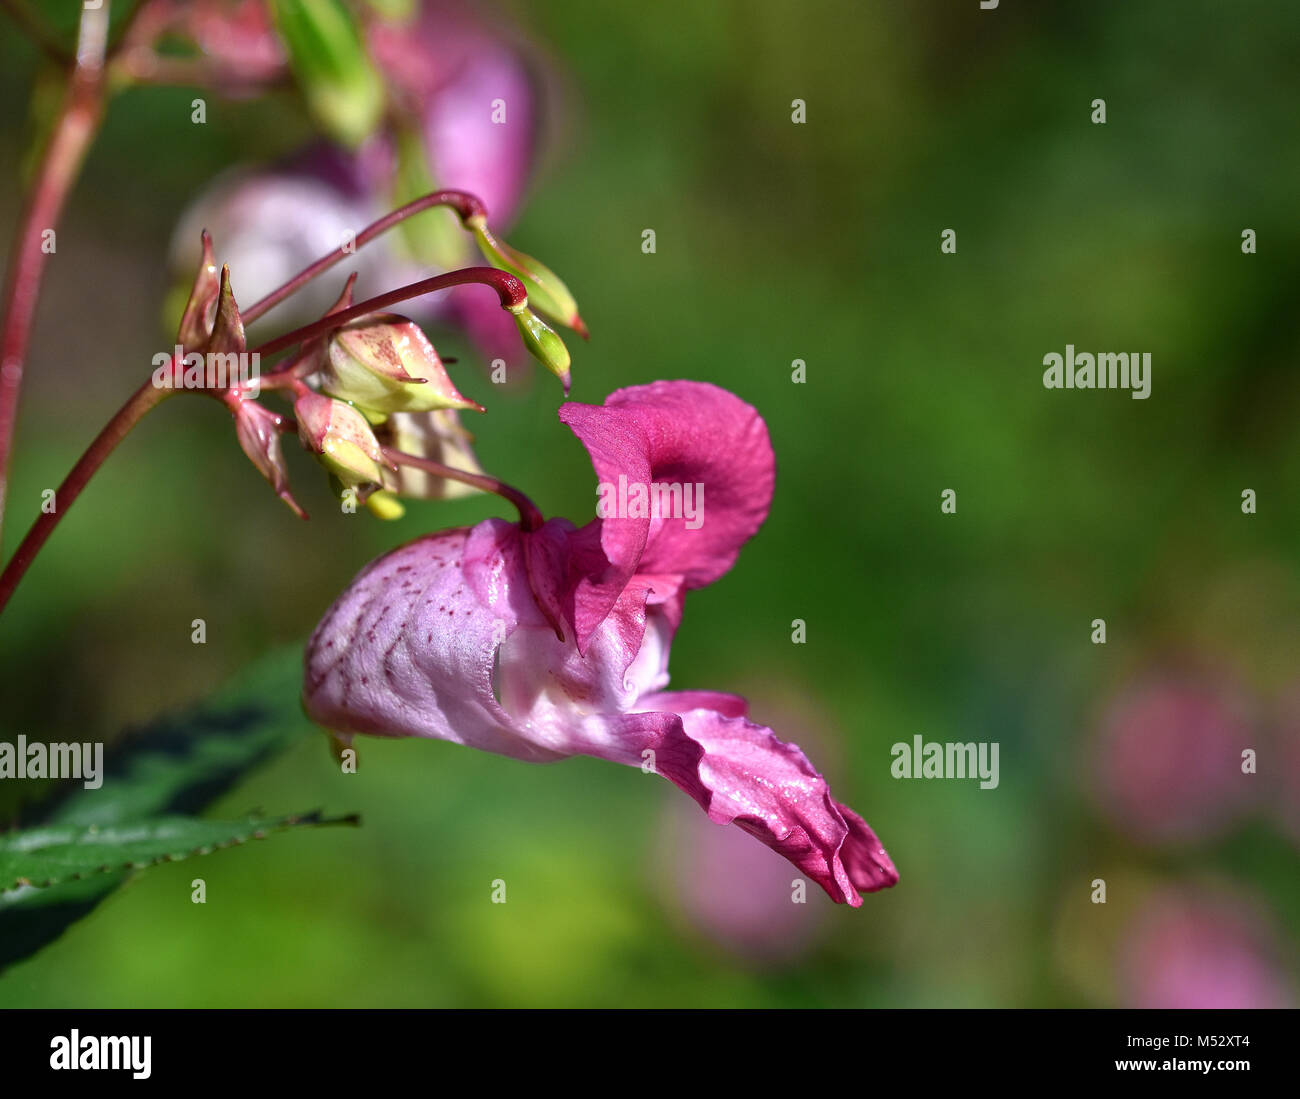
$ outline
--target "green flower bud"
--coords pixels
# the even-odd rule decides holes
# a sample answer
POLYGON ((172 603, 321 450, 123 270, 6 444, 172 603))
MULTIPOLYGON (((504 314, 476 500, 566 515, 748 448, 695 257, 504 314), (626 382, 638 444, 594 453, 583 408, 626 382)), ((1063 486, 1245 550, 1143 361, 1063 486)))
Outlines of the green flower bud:
POLYGON ((489 230, 483 217, 475 216, 464 223, 473 233, 483 255, 492 266, 514 275, 523 282, 531 306, 545 316, 575 331, 585 339, 588 331, 580 316, 575 299, 563 282, 548 268, 532 257, 512 248, 489 230))
POLYGON ((328 394, 357 406, 373 419, 397 412, 420 412, 438 409, 470 409, 484 412, 482 406, 458 393, 430 340, 419 326, 405 317, 384 314, 355 321, 331 333, 320 375, 320 388, 328 394))
POLYGON ((558 335, 525 305, 516 310, 512 310, 523 341, 529 352, 561 380, 567 395, 570 385, 570 356, 566 346, 558 335))

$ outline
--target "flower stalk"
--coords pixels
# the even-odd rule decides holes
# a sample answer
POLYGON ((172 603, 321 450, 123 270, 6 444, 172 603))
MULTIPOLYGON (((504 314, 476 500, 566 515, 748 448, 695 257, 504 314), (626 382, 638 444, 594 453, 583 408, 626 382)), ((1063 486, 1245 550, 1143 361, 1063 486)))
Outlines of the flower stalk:
POLYGON ((149 378, 132 395, 100 432, 56 490, 53 509, 39 515, 0 575, 0 613, 4 609, 22 577, 59 522, 95 473, 117 446, 146 414, 168 397, 179 391, 154 386, 149 378))
POLYGON ((75 59, 70 70, 66 95, 40 162, 15 241, 2 299, 0 326, 0 533, 3 529, 14 430, 21 385, 44 268, 46 234, 55 230, 65 203, 103 116, 105 59, 108 33, 109 3, 96 7, 83 7, 75 59))

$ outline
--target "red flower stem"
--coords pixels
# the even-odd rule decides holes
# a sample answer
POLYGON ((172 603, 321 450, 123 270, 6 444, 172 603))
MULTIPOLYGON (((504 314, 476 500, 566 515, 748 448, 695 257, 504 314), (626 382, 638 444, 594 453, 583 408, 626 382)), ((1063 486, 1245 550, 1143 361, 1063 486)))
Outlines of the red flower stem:
POLYGON ((351 241, 311 264, 286 283, 242 312, 242 318, 246 324, 252 322, 316 277, 353 254, 357 249, 402 221, 426 209, 437 206, 445 206, 454 209, 463 223, 471 217, 486 216, 485 207, 477 197, 466 192, 451 190, 441 190, 425 195, 393 211, 369 225, 351 241))
POLYGON ((84 453, 56 491, 53 510, 41 514, 30 529, 0 576, 0 612, 4 608, 34 558, 90 479, 116 447, 147 413, 177 390, 155 387, 150 377, 128 400, 106 425, 84 453))
POLYGON ((3 297, 2 318, 0 322, 0 526, 2 530, 19 393, 45 261, 45 232, 54 230, 85 155, 97 131, 103 112, 104 65, 109 8, 107 1, 101 7, 82 9, 75 65, 70 70, 66 95, 40 163, 13 246, 3 297))
POLYGON ((519 490, 489 475, 460 470, 429 459, 410 454, 390 447, 382 447, 382 452, 385 458, 393 463, 418 468, 437 476, 463 483, 500 496, 514 505, 519 512, 521 524, 526 531, 538 530, 544 523, 543 516, 532 500, 519 490))
POLYGON ((496 290, 503 308, 516 309, 527 305, 527 296, 522 281, 509 273, 490 267, 472 267, 440 275, 389 291, 344 310, 328 314, 314 322, 268 341, 251 352, 266 357, 299 343, 343 326, 351 321, 405 300, 461 285, 482 283, 496 290))

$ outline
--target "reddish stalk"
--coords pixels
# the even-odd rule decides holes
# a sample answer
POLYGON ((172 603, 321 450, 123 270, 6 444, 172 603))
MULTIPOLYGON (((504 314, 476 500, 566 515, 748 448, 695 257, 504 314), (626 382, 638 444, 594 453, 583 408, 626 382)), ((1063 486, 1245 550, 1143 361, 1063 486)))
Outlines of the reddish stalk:
POLYGON ((260 354, 263 358, 314 337, 338 328, 356 319, 376 312, 396 303, 457 286, 478 283, 490 286, 497 291, 503 309, 517 309, 527 304, 526 290, 519 278, 492 267, 472 267, 418 281, 374 297, 344 310, 328 314, 316 321, 275 338, 254 349, 251 353, 260 354))
POLYGON ((101 431, 84 453, 56 491, 53 510, 39 516, 0 575, 0 612, 4 608, 34 558, 90 479, 120 442, 149 411, 163 400, 178 391, 155 387, 150 377, 128 400, 101 431))
POLYGON ((18 400, 44 266, 43 244, 46 231, 55 229, 64 205, 102 117, 105 56, 109 6, 107 2, 98 8, 83 8, 75 63, 70 72, 67 94, 45 150, 15 240, 3 296, 3 317, 0 321, 0 527, 2 531, 18 400))
POLYGON ((466 192, 450 190, 442 190, 425 195, 393 211, 369 225, 351 241, 309 265, 290 280, 242 312, 242 318, 247 325, 290 296, 313 279, 354 253, 357 249, 413 215, 435 206, 445 206, 454 209, 463 222, 474 216, 486 216, 486 211, 481 201, 475 196, 466 192))
POLYGON ((514 505, 519 512, 521 524, 526 531, 538 530, 544 523, 543 516, 532 500, 519 490, 489 475, 460 470, 426 458, 414 455, 389 447, 382 447, 382 452, 386 459, 396 464, 416 467, 437 476, 463 483, 500 496, 514 505))

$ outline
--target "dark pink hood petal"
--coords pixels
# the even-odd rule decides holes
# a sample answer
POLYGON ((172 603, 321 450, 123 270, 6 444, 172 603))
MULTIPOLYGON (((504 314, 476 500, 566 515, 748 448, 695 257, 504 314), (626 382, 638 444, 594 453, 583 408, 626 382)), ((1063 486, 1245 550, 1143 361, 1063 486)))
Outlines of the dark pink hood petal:
MULTIPOLYGON (((792 862, 802 873, 822 886, 835 902, 861 905, 860 892, 872 892, 895 885, 899 877, 889 856, 864 819, 831 797, 828 785, 797 746, 780 741, 770 729, 711 709, 689 709, 680 713, 684 736, 703 749, 692 775, 666 775, 699 803, 716 823, 734 823, 792 862)), ((691 692, 678 696, 668 693, 643 699, 641 704, 649 708, 707 700, 708 694, 691 692)), ((735 710, 735 696, 723 696, 729 710, 735 710)), ((690 754, 678 746, 676 759, 690 754)))
POLYGON ((766 426, 754 407, 715 385, 690 381, 663 381, 616 391, 600 406, 569 402, 558 413, 587 448, 601 486, 647 485, 697 486, 698 514, 692 519, 685 516, 613 516, 600 519, 588 533, 598 539, 604 567, 588 566, 574 603, 582 615, 577 623, 580 646, 633 573, 681 574, 688 589, 708 585, 732 566, 742 545, 758 530, 768 513, 775 480, 775 461, 766 426))

